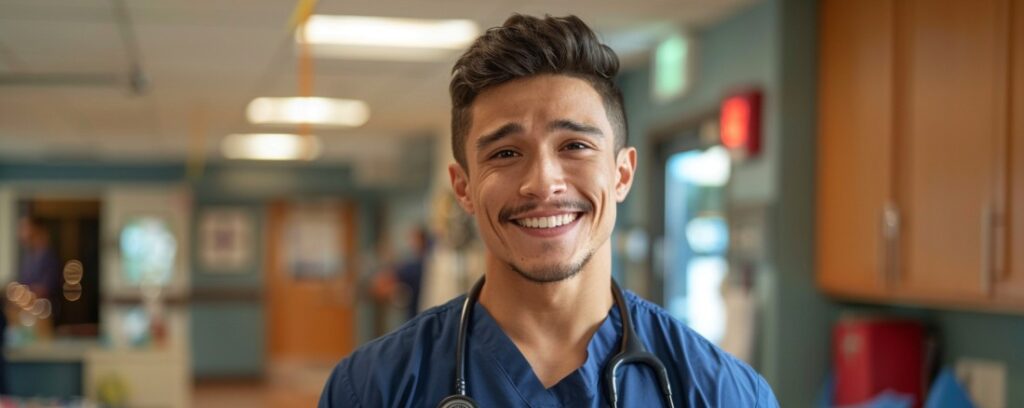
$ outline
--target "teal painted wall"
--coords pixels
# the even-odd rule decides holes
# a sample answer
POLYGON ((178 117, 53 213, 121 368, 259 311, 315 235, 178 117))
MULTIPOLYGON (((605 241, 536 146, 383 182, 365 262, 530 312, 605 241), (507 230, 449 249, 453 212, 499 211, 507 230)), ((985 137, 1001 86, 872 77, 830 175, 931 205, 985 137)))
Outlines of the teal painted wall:
POLYGON ((1021 348, 1024 344, 1024 317, 1019 316, 947 311, 945 312, 934 312, 934 320, 942 330, 943 358, 945 364, 955 364, 957 359, 966 357, 1005 361, 1007 367, 1007 407, 1024 407, 1024 353, 1021 348))
POLYGON ((777 26, 775 30, 779 39, 776 76, 778 80, 777 116, 778 146, 776 187, 774 231, 772 235, 775 273, 771 286, 771 321, 766 323, 764 351, 764 373, 770 380, 783 406, 811 406, 828 370, 830 358, 830 330, 836 316, 836 305, 818 292, 814 282, 814 222, 817 109, 817 2, 813 0, 780 0, 775 2, 777 26))
POLYGON ((42 162, 15 162, 10 160, 4 163, 0 163, 0 182, 52 182, 96 184, 110 182, 126 183, 131 182, 170 182, 184 180, 185 170, 184 165, 179 163, 139 164, 108 164, 82 160, 58 160, 42 162))
POLYGON ((260 201, 243 201, 211 196, 207 193, 197 197, 193 209, 191 262, 193 298, 190 304, 192 361, 193 374, 198 378, 225 377, 257 377, 263 374, 265 366, 266 335, 267 331, 264 304, 264 240, 266 205, 260 201), (250 266, 226 274, 204 269, 199 259, 199 218, 203 211, 212 208, 231 208, 246 212, 253 221, 253 237, 250 250, 254 258, 250 266), (218 290, 244 294, 242 299, 221 299, 215 296, 202 296, 203 292, 216 294, 218 290))
POLYGON ((82 383, 82 364, 69 362, 42 362, 30 363, 8 362, 6 374, 8 395, 25 398, 52 398, 69 399, 83 396, 82 383))
POLYGON ((191 305, 192 366, 194 375, 197 379, 218 378, 258 377, 263 375, 265 370, 266 330, 266 323, 263 303, 254 301, 221 301, 195 301, 191 305))
POLYGON ((767 150, 763 159, 746 163, 734 169, 731 195, 734 200, 753 202, 771 199, 775 193, 772 181, 776 133, 773 127, 776 119, 773 113, 776 83, 774 63, 775 59, 774 7, 766 2, 762 2, 710 28, 695 35, 697 59, 693 86, 682 99, 663 104, 654 103, 650 95, 650 68, 646 66, 622 73, 620 79, 628 119, 630 144, 637 148, 639 157, 637 175, 630 197, 623 207, 625 221, 631 224, 647 225, 649 221, 650 195, 649 175, 653 172, 654 157, 648 139, 651 132, 658 128, 682 121, 689 120, 717 111, 720 100, 729 91, 738 87, 759 86, 764 90, 766 111, 765 120, 765 142, 767 150))
POLYGON ((631 143, 637 147, 640 158, 637 180, 630 198, 622 207, 631 224, 648 225, 651 195, 650 176, 655 162, 649 133, 663 127, 715 113, 722 98, 731 91, 756 87, 763 91, 763 150, 761 157, 734 165, 728 192, 732 205, 764 205, 767 209, 767 257, 757 266, 757 285, 761 322, 755 366, 771 384, 782 406, 811 406, 827 372, 829 352, 829 328, 835 312, 835 305, 818 294, 813 284, 813 233, 814 165, 816 41, 816 6, 812 0, 766 0, 749 7, 709 28, 695 33, 698 59, 694 87, 681 99, 665 104, 655 104, 649 95, 649 67, 624 73, 620 80, 626 103, 631 143))

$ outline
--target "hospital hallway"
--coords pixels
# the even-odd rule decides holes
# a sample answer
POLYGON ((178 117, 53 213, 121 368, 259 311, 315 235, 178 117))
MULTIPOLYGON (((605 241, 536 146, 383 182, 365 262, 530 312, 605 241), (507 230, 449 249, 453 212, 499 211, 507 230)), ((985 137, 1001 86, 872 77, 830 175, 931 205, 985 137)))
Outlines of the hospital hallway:
MULTIPOLYGON (((596 363, 621 338, 697 340, 696 353, 647 343, 677 385, 686 356, 733 363, 782 407, 1024 408, 1024 49, 1024 0, 0 0, 0 407, 154 408, 309 407, 352 377, 360 389, 328 394, 329 398, 440 399, 456 385, 453 353, 484 346, 498 360, 470 359, 468 371, 492 401, 534 386, 518 398, 546 406, 544 398, 575 398, 581 388, 598 403, 613 396, 589 392, 603 386, 596 363), (586 75, 514 75, 529 38, 550 40, 545 62, 578 36, 531 26, 509 43, 510 55, 474 54, 492 27, 541 20, 587 37, 586 75), (414 320, 466 293, 487 273, 482 305, 498 305, 467 325, 468 349, 454 347, 458 319, 451 308, 414 320), (608 273, 624 291, 624 310, 648 300, 662 325, 595 308, 608 273), (328 383, 333 367, 371 343, 346 365, 356 373, 328 383), (564 279, 547 290, 533 282, 564 279), (403 388, 360 381, 401 382, 403 388)), ((661 385, 630 365, 615 384, 661 385)))

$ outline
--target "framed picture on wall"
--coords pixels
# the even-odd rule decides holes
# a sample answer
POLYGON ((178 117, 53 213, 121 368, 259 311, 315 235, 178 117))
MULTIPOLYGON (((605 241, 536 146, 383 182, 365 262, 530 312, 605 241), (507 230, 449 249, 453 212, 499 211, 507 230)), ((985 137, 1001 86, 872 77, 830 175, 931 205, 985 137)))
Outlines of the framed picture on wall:
POLYGON ((198 247, 201 270, 207 273, 220 274, 237 274, 244 273, 252 269, 254 258, 254 214, 250 210, 234 207, 212 207, 201 210, 199 215, 198 230, 198 247))
POLYGON ((309 279, 316 280, 329 279, 341 273, 345 258, 343 236, 344 227, 341 215, 341 204, 336 202, 329 201, 325 202, 297 203, 290 206, 286 218, 286 240, 285 255, 286 269, 295 279, 309 279))

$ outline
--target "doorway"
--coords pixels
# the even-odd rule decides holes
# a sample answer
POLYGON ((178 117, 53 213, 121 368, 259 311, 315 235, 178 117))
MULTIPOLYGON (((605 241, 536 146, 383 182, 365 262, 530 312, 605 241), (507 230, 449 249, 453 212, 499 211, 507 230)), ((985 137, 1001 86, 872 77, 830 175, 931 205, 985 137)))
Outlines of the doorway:
POLYGON ((355 224, 355 206, 350 203, 335 201, 305 203, 279 202, 271 205, 268 223, 267 261, 268 353, 272 364, 286 362, 333 364, 352 351, 355 345, 354 278, 357 265, 357 228, 355 224))
POLYGON ((722 294, 722 285, 728 272, 729 226, 727 216, 728 200, 727 193, 731 164, 728 151, 718 143, 717 113, 695 121, 686 123, 656 135, 656 157, 654 215, 655 236, 658 247, 654 254, 655 287, 662 287, 661 302, 671 314, 714 343, 719 344, 725 335, 726 323, 726 309, 722 294))
MULTIPOLYGON (((15 278, 39 287, 47 294, 40 297, 50 302, 45 317, 39 316, 45 331, 58 337, 94 337, 98 335, 100 319, 99 307, 100 303, 100 221, 101 205, 99 199, 59 198, 33 198, 18 201, 18 218, 19 254, 15 278)), ((29 313, 21 313, 22 317, 37 317, 29 313)))

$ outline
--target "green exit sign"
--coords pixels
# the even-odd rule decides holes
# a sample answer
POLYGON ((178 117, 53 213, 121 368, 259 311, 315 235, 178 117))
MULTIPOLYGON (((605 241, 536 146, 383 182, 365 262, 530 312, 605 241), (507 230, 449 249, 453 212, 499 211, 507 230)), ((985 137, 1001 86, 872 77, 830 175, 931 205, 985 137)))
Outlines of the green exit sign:
POLYGON ((673 35, 660 43, 655 50, 653 67, 652 84, 653 96, 656 101, 663 102, 678 98, 684 94, 689 88, 691 79, 691 72, 692 47, 689 37, 682 35, 673 35))

